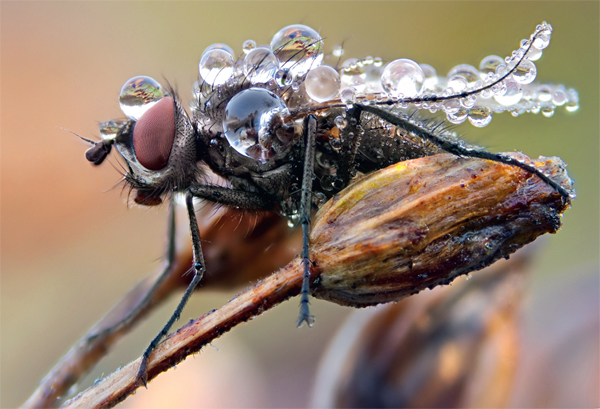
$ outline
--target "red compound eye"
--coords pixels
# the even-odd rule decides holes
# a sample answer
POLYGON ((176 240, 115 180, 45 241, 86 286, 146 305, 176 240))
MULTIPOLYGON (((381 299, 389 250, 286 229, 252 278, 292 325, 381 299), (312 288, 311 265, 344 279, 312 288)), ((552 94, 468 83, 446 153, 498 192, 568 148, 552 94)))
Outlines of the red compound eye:
POLYGON ((164 97, 153 106, 146 111, 136 123, 133 134, 133 144, 136 156, 141 165, 150 170, 160 170, 166 166, 172 147, 175 135, 174 110, 174 103, 172 97, 164 97))

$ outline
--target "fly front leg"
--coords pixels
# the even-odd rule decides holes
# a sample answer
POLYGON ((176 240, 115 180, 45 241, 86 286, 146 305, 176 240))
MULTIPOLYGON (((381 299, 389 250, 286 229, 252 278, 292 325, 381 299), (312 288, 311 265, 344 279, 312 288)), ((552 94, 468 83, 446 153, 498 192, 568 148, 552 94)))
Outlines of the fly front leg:
POLYGON ((149 357, 163 337, 167 335, 173 324, 179 319, 184 307, 201 280, 205 271, 205 263, 202 251, 200 234, 194 208, 193 199, 197 197, 217 203, 246 210, 264 210, 273 209, 275 202, 268 196, 250 192, 216 186, 206 186, 191 187, 186 194, 186 206, 189 220, 194 262, 194 276, 173 314, 160 332, 152 341, 143 354, 137 377, 137 384, 147 386, 147 366, 149 357))
POLYGON ((314 322, 314 317, 310 315, 309 306, 310 280, 310 272, 309 237, 311 220, 312 200, 312 188, 314 173, 315 144, 317 131, 316 129, 317 121, 315 115, 310 115, 305 119, 304 126, 304 138, 305 150, 300 209, 300 221, 302 226, 303 238, 302 263, 303 267, 303 278, 301 291, 300 312, 297 324, 299 328, 304 322, 310 327, 314 322))
POLYGON ((202 252, 200 235, 193 202, 194 195, 188 191, 186 194, 186 204, 190 225, 190 229, 193 251, 194 267, 194 276, 177 307, 172 315, 166 324, 160 332, 152 341, 143 354, 141 363, 137 375, 137 384, 147 386, 147 365, 149 356, 156 347, 162 338, 167 335, 171 327, 180 317, 182 311, 196 287, 202 279, 205 269, 205 264, 202 252))

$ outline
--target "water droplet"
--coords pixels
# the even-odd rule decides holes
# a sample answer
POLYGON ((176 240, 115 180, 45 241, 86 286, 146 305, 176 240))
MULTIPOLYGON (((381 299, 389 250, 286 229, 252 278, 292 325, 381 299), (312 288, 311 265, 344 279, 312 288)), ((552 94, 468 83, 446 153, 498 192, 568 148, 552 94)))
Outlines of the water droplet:
POLYGON ((120 107, 124 114, 132 120, 138 120, 147 110, 165 96, 161 86, 157 81, 150 77, 144 76, 136 76, 125 82, 120 91, 119 99, 120 107))
POLYGON ((333 47, 332 54, 333 56, 338 58, 342 56, 344 53, 342 46, 338 45, 337 45, 333 47))
POLYGON ((483 59, 479 65, 479 70, 481 73, 481 78, 486 78, 488 74, 496 74, 496 69, 500 65, 504 65, 504 60, 496 55, 489 55, 483 59))
POLYGON ((466 78, 465 78, 461 75, 455 75, 451 77, 450 77, 447 84, 448 88, 452 89, 454 92, 459 93, 463 91, 467 88, 468 83, 466 78))
POLYGON ((447 117, 448 121, 454 124, 460 124, 464 122, 467 118, 468 114, 468 110, 466 108, 460 107, 456 112, 452 113, 447 113, 447 117))
POLYGON ((353 87, 358 93, 362 93, 365 89, 366 85, 366 70, 362 62, 357 59, 353 58, 354 59, 349 59, 344 62, 340 70, 341 87, 344 88, 353 87))
POLYGON ((495 100, 500 104, 505 106, 509 106, 514 105, 519 102, 523 94, 523 90, 517 82, 513 80, 505 80, 506 88, 506 92, 502 96, 496 95, 494 96, 495 100))
POLYGON ((550 101, 552 97, 552 92, 551 88, 547 85, 542 85, 538 87, 537 92, 537 98, 539 101, 546 102, 550 101))
POLYGON ((319 208, 324 204, 326 203, 327 199, 326 195, 325 194, 321 192, 318 192, 314 194, 314 198, 313 201, 317 208, 319 208))
POLYGON ((553 116, 555 111, 554 108, 555 107, 543 107, 541 110, 542 114, 546 117, 551 117, 553 116))
POLYGON ((438 79, 436 71, 433 67, 427 64, 419 64, 424 73, 425 79, 423 86, 423 89, 434 90, 438 84, 438 79))
POLYGON ((280 30, 273 38, 270 45, 272 50, 280 61, 280 66, 285 69, 289 69, 295 76, 301 76, 307 73, 311 68, 315 68, 321 64, 323 57, 323 41, 319 34, 313 29, 304 25, 297 24, 288 26, 280 30))
POLYGON ((383 61, 382 58, 378 57, 375 57, 373 63, 374 66, 377 67, 381 67, 383 65, 383 61))
POLYGON ((323 102, 334 99, 337 95, 341 87, 341 83, 340 76, 336 70, 327 65, 322 65, 309 71, 305 79, 305 89, 310 98, 318 102, 323 102))
POLYGON ((372 65, 374 61, 374 58, 372 56, 368 56, 364 58, 360 61, 364 64, 362 65, 372 65))
POLYGON ((466 108, 469 109, 474 107, 477 101, 477 96, 475 95, 470 95, 470 96, 463 98, 460 99, 460 105, 466 108))
POLYGON ((534 63, 528 60, 523 60, 513 72, 512 76, 513 76, 514 80, 521 84, 528 84, 534 81, 536 77, 537 73, 537 69, 534 63))
POLYGON ((456 75, 459 75, 466 79, 468 84, 472 84, 480 79, 480 72, 474 67, 468 64, 461 64, 452 68, 446 77, 450 78, 456 75))
POLYGON ((223 125, 225 135, 231 146, 242 155, 251 157, 261 161, 271 156, 272 151, 285 144, 280 138, 277 130, 285 126, 284 119, 289 113, 287 107, 279 97, 267 89, 261 88, 249 88, 238 93, 227 103, 223 125))
POLYGON ((347 121, 344 117, 340 116, 337 116, 334 121, 335 124, 338 129, 343 130, 347 125, 347 121))
POLYGON ((290 86, 294 80, 295 77, 293 75, 289 70, 285 69, 281 69, 276 72, 275 77, 276 82, 279 87, 281 87, 290 86))
POLYGON ((558 90, 553 93, 552 98, 552 102, 557 106, 561 106, 565 104, 567 100, 567 96, 562 90, 558 90))
POLYGON ((203 54, 200 60, 199 67, 199 73, 202 79, 209 85, 216 86, 226 83, 232 76, 234 72, 234 66, 235 62, 232 53, 225 49, 219 48, 211 48, 211 45, 203 54))
POLYGON ((421 92, 425 79, 425 75, 421 67, 415 61, 408 59, 397 59, 388 64, 383 71, 381 78, 381 83, 384 90, 387 94, 397 97, 400 93, 407 97, 413 97, 421 92))
POLYGON ((567 101, 566 107, 565 107, 568 112, 573 112, 578 110, 579 108, 579 103, 576 101, 569 101, 568 103, 567 101))
POLYGON ((461 105, 459 100, 455 98, 451 98, 453 99, 448 99, 443 102, 443 109, 447 114, 451 114, 455 113, 460 109, 461 105))
POLYGON ((542 50, 548 46, 550 41, 550 34, 547 34, 544 32, 540 33, 539 33, 533 41, 533 46, 538 49, 542 50))
POLYGON ((100 123, 99 127, 100 137, 104 140, 111 140, 115 138, 116 137, 119 130, 120 124, 118 124, 114 121, 108 121, 100 123))
POLYGON ((256 48, 256 42, 253 40, 245 40, 243 44, 243 52, 246 54, 250 53, 250 52, 256 48))
POLYGON ((356 99, 356 92, 354 88, 350 87, 346 88, 341 91, 340 96, 341 102, 347 105, 350 105, 354 103, 356 99))
POLYGON ((542 50, 539 49, 534 46, 532 46, 529 50, 526 55, 526 58, 531 61, 536 61, 540 59, 543 53, 542 50))
POLYGON ((269 49, 260 47, 261 48, 255 48, 248 53, 244 58, 243 67, 244 73, 252 84, 265 83, 274 78, 279 68, 279 61, 273 52, 269 49))
POLYGON ((214 50, 222 50, 227 52, 232 55, 234 55, 235 54, 232 48, 226 44, 220 43, 216 43, 208 46, 203 52, 203 54, 209 51, 214 50))
POLYGON ((342 145, 341 140, 340 138, 330 138, 329 141, 330 146, 336 150, 338 150, 340 149, 342 145))
POLYGON ((490 108, 485 106, 475 107, 470 109, 468 114, 468 118, 472 125, 479 127, 485 127, 491 122, 492 118, 492 113, 490 108))

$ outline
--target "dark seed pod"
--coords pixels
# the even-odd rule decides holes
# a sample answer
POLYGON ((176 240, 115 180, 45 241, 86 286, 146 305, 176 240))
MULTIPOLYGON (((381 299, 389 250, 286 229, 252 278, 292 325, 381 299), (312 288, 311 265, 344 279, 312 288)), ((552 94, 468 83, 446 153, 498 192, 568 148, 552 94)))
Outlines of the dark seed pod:
MULTIPOLYGON (((314 263, 312 272, 319 278, 313 286, 313 296, 345 305, 359 307, 399 300, 424 289, 450 283, 456 277, 482 268, 504 257, 543 234, 556 232, 559 228, 561 215, 571 203, 538 177, 517 167, 479 159, 461 159, 448 153, 399 163, 369 175, 346 188, 321 208, 315 219, 311 235, 311 259, 314 263)), ((536 167, 570 192, 572 182, 565 173, 564 163, 557 158, 541 158, 533 162, 522 154, 507 154, 536 167)))

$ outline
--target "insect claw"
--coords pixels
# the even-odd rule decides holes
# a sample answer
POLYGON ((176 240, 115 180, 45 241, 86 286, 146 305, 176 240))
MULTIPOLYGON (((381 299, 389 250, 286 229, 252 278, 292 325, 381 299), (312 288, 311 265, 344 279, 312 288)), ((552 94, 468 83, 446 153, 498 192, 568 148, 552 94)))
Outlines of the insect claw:
POLYGON ((310 314, 309 307, 309 303, 307 302, 301 302, 300 308, 300 312, 299 317, 297 322, 297 326, 298 328, 302 327, 305 322, 310 329, 313 325, 315 321, 314 316, 310 314))
POLYGON ((135 385, 138 387, 144 386, 147 390, 147 382, 148 378, 147 369, 147 359, 144 355, 141 362, 140 366, 136 375, 136 380, 135 385))

